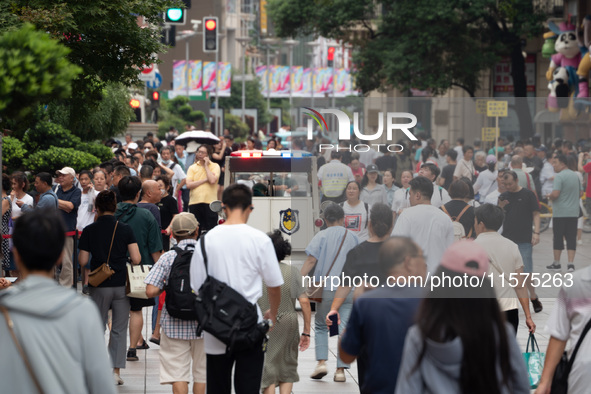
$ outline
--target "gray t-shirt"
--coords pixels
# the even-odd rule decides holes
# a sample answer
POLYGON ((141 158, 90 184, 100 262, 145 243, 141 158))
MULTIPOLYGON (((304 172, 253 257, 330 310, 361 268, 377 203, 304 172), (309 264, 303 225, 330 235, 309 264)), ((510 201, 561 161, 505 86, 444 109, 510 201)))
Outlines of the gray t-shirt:
POLYGON ((560 195, 555 201, 554 199, 552 207, 553 213, 553 217, 578 217, 580 209, 579 205, 580 193, 582 190, 582 186, 576 173, 569 169, 565 169, 555 175, 553 190, 560 190, 560 195))

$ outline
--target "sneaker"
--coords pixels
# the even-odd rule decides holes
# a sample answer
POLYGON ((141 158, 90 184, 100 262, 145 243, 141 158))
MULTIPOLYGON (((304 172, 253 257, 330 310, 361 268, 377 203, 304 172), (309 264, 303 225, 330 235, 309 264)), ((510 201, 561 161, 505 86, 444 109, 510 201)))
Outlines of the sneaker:
POLYGON ((130 348, 127 353, 127 357, 126 360, 129 361, 139 361, 139 359, 136 352, 136 349, 132 349, 130 348))
POLYGON ((531 300, 534 310, 535 313, 538 313, 542 311, 543 310, 543 306, 538 297, 535 297, 537 298, 531 300))
POLYGON ((89 289, 88 285, 83 285, 82 293, 86 295, 89 295, 89 289))
POLYGON ((346 382, 346 377, 344 371, 337 370, 334 375, 334 376, 333 380, 336 382, 346 382))
POLYGON ((549 270, 561 271, 561 264, 556 262, 554 262, 550 265, 545 267, 549 270))
POLYGON ((149 349, 149 345, 147 344, 145 340, 142 341, 144 342, 140 345, 135 348, 137 349, 144 350, 149 349))
POLYGON ((120 376, 120 375, 115 373, 113 374, 115 385, 123 385, 124 383, 124 382, 120 376))
POLYGON ((573 272, 575 271, 575 267, 574 264, 568 264, 567 267, 567 272, 573 272))
POLYGON ((314 371, 311 376, 312 379, 320 379, 327 375, 327 368, 325 364, 322 364, 318 363, 314 371))

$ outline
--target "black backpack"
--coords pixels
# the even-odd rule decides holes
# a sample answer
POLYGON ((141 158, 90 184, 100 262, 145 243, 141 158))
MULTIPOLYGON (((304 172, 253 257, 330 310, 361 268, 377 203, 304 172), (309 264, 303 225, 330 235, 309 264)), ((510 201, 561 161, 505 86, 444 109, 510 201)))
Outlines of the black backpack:
POLYGON ((178 253, 172 265, 168 279, 164 289, 166 293, 165 300, 165 305, 168 312, 174 318, 185 320, 197 320, 197 316, 194 307, 194 303, 195 295, 191 288, 190 281, 190 269, 191 261, 194 250, 194 245, 188 245, 185 250, 175 246, 172 249, 178 253))
MULTIPOLYGON (((226 354, 249 350, 262 345, 270 326, 266 322, 258 323, 257 307, 225 283, 207 274, 206 280, 200 288, 194 302, 198 322, 197 335, 201 335, 202 331, 209 333, 222 342, 227 345, 226 354)), ((204 244, 204 238, 203 234, 200 241, 202 253, 206 270, 208 261, 204 244)))

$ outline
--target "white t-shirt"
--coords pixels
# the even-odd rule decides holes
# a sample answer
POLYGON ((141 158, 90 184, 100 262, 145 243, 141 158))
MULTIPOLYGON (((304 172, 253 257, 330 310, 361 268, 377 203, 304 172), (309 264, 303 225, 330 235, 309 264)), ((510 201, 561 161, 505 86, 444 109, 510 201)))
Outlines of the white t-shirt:
POLYGON ((399 188, 401 189, 395 191, 394 194, 392 205, 391 210, 392 208, 392 211, 397 213, 400 209, 405 208, 409 206, 407 203, 408 201, 406 197, 407 193, 407 189, 403 188, 399 188))
POLYGON ((343 208, 345 216, 344 219, 344 225, 347 229, 355 234, 359 240, 359 243, 369 240, 368 219, 369 221, 369 205, 366 207, 365 203, 360 200, 356 206, 351 206, 346 200, 343 204, 343 208))
MULTIPOLYGON (((433 193, 431 199, 431 205, 438 208, 450 201, 451 199, 447 190, 433 182, 433 193)), ((397 203, 398 209, 402 209, 410 207, 409 193, 407 193, 408 189, 404 189, 404 192, 402 196, 403 200, 397 203)), ((393 203, 393 209, 394 207, 394 201, 393 203)), ((395 198, 396 200, 396 193, 395 198)))
POLYGON ((503 312, 519 308, 519 302, 514 288, 509 284, 510 274, 516 272, 516 270, 523 267, 523 261, 517 245, 497 232, 487 232, 479 234, 475 241, 483 247, 494 264, 490 264, 488 272, 493 274, 493 287, 495 291, 501 311, 503 312), (495 267, 495 265, 503 271, 499 272, 495 267), (504 285, 502 280, 500 275, 504 275, 504 285))
MULTIPOLYGON (((546 332, 557 339, 564 341, 568 341, 567 352, 569 359, 586 324, 591 318, 591 266, 575 271, 572 283, 567 281, 559 292, 546 326, 546 332)), ((581 344, 572 367, 568 380, 569 386, 569 392, 576 393, 588 392, 591 381, 591 375, 589 371, 591 367, 591 333, 588 333, 581 344)))
POLYGON ((354 181, 355 179, 350 167, 342 163, 338 160, 334 159, 320 167, 318 171, 318 178, 322 183, 322 192, 324 196, 333 198, 341 196, 342 193, 349 181, 354 181))
MULTIPOLYGON (((206 253, 208 258, 208 274, 226 283, 252 303, 257 305, 257 301, 263 294, 263 279, 268 287, 277 287, 283 285, 283 280, 273 245, 270 238, 263 232, 253 228, 246 224, 237 224, 235 225, 219 225, 212 229, 204 236, 206 253)), ((192 289, 197 292, 207 277, 202 254, 199 240, 192 258, 190 273, 192 289)), ((207 354, 224 354, 227 346, 206 332, 204 338, 205 350, 207 354)), ((262 314, 258 306, 259 321, 262 321, 262 314)))
POLYGON ((456 146, 453 148, 457 153, 458 154, 456 160, 458 162, 463 159, 463 147, 461 146, 456 146))
POLYGON ((392 236, 405 236, 409 237, 422 248, 424 254, 427 260, 427 270, 433 274, 439 265, 442 256, 444 252, 454 241, 454 234, 453 225, 450 217, 438 208, 431 205, 420 204, 415 206, 404 209, 398 218, 392 232, 392 236))
POLYGON ((171 169, 174 173, 173 177, 171 179, 171 185, 173 185, 174 190, 173 195, 176 199, 176 192, 179 184, 182 180, 186 178, 186 175, 182 168, 180 164, 176 163, 175 164, 173 168, 170 168, 171 163, 167 164, 166 166, 171 169))
POLYGON ((497 171, 492 172, 488 169, 480 173, 474 185, 474 193, 480 193, 480 201, 484 201, 484 200, 489 193, 497 189, 497 185, 496 181, 497 175, 497 171))
POLYGON ((14 219, 18 218, 21 214, 21 209, 16 203, 17 201, 21 201, 25 204, 29 205, 31 207, 35 206, 34 205, 34 201, 33 197, 28 194, 25 194, 22 199, 15 198, 11 200, 12 202, 12 218, 14 219))
POLYGON ((99 192, 92 189, 87 193, 81 193, 81 202, 77 212, 77 230, 82 231, 85 227, 94 222, 95 214, 95 199, 99 192))

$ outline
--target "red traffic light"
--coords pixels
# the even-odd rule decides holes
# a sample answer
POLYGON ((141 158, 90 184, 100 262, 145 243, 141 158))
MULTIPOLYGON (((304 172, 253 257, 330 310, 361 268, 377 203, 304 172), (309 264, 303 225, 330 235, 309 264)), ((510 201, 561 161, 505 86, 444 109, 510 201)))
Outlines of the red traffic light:
POLYGON ((332 61, 333 60, 334 60, 335 49, 337 49, 334 47, 329 47, 328 50, 328 60, 332 61))
POLYGON ((158 91, 154 91, 152 94, 152 99, 155 101, 159 101, 159 93, 158 91))
POLYGON ((205 29, 211 31, 216 29, 217 23, 215 19, 207 19, 205 23, 205 29))
POLYGON ((129 103, 132 108, 136 109, 140 107, 141 105, 140 100, 136 99, 131 99, 129 103))

